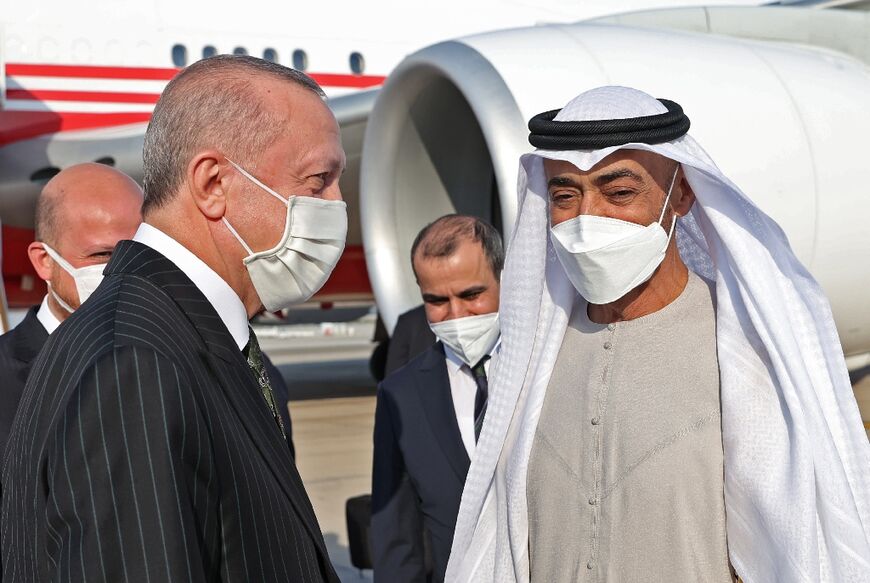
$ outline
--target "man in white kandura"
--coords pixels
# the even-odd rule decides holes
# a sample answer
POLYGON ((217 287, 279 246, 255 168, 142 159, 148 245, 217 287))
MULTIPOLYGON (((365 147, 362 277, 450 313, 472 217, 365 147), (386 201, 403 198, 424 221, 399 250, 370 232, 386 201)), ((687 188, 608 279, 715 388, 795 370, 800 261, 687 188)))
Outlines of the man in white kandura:
POLYGON ((689 121, 678 104, 623 87, 603 87, 581 94, 560 110, 537 115, 529 124, 534 152, 521 158, 517 222, 502 278, 500 354, 492 366, 487 416, 463 493, 446 580, 456 582, 646 581, 843 582, 870 582, 870 450, 853 395, 827 298, 793 253, 782 230, 727 179, 688 133, 689 121))

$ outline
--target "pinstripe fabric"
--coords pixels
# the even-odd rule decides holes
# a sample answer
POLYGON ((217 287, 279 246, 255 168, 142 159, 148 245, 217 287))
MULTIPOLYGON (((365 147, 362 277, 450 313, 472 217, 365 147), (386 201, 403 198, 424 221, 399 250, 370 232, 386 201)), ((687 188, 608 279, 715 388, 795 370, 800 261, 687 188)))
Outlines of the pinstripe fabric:
POLYGON ((46 581, 143 581, 310 582, 339 581, 329 562, 317 521, 286 445, 264 402, 252 373, 216 312, 188 278, 162 255, 138 243, 119 242, 99 290, 50 339, 34 365, 13 424, 2 474, 3 490, 1 535, 3 583, 46 581))

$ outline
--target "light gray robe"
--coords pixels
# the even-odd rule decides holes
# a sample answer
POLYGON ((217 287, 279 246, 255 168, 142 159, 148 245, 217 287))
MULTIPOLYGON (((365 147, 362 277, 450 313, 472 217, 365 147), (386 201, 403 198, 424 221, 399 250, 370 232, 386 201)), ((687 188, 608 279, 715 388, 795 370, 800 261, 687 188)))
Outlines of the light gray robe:
POLYGON ((531 578, 532 583, 583 581, 634 582, 732 582, 726 546, 722 445, 714 305, 709 286, 692 272, 686 288, 676 300, 658 312, 633 320, 604 326, 589 321, 583 300, 576 303, 548 388, 531 453, 527 484, 529 517, 531 578))

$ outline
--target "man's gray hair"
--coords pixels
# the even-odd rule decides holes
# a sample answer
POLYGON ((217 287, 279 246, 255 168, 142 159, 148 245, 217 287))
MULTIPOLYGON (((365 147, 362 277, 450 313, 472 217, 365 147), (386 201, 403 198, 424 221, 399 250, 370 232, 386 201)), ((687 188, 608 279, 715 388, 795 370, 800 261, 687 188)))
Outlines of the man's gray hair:
POLYGON ((145 135, 143 151, 144 193, 143 215, 171 200, 182 184, 189 162, 196 152, 206 148, 216 148, 252 170, 256 168, 255 154, 273 141, 287 129, 284 123, 264 108, 256 87, 256 77, 267 77, 292 83, 309 90, 325 99, 325 94, 315 81, 301 72, 251 56, 221 55, 196 62, 182 71, 168 83, 155 107, 145 135))
POLYGON ((505 255, 501 236, 497 230, 488 222, 478 217, 468 215, 450 214, 439 218, 426 226, 419 232, 412 245, 411 252, 412 269, 416 272, 414 265, 414 260, 418 253, 423 257, 433 257, 438 258, 449 257, 454 253, 461 242, 468 240, 480 243, 495 278, 499 279, 503 268, 505 255))

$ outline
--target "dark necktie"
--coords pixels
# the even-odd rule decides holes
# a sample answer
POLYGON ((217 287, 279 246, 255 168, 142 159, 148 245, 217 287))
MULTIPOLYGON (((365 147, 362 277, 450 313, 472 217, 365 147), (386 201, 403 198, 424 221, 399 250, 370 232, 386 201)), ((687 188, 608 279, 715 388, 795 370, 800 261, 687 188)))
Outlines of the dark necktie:
POLYGON ((253 372, 260 388, 263 396, 282 434, 286 439, 286 432, 280 415, 278 411, 274 395, 265 367, 262 352, 260 348, 254 331, 249 326, 249 342, 243 351, 249 366, 253 372))
POLYGON ((470 369, 477 385, 477 389, 475 398, 474 419, 475 441, 479 439, 485 415, 488 395, 488 383, 485 366, 490 357, 485 355, 476 365, 470 369))

